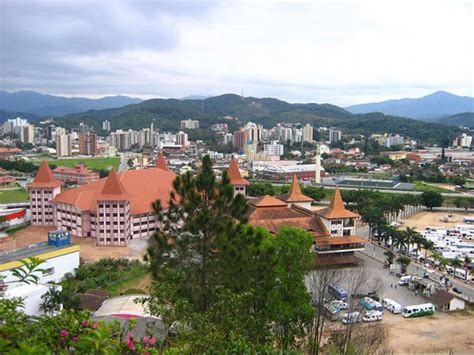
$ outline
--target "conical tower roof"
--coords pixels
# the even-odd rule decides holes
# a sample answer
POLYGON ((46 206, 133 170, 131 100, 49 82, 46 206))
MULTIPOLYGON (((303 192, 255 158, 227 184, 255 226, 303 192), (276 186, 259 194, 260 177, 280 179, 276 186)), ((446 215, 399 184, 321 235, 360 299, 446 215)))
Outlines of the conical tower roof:
POLYGON ((332 219, 353 218, 360 217, 358 214, 346 209, 340 192, 339 186, 336 185, 335 190, 331 199, 330 205, 328 208, 315 212, 319 215, 327 219, 332 219))
POLYGON ((61 181, 55 178, 47 162, 43 160, 37 173, 32 183, 28 185, 28 188, 39 188, 43 187, 48 188, 53 188, 58 187, 62 185, 61 181))
POLYGON ((166 160, 161 152, 160 152, 156 160, 156 168, 161 169, 167 171, 169 171, 166 160))
POLYGON ((281 195, 279 198, 284 201, 289 203, 294 202, 311 202, 314 200, 313 199, 303 194, 300 187, 296 174, 294 174, 293 177, 292 184, 288 193, 286 194, 281 195))
POLYGON ((105 181, 104 185, 100 194, 97 200, 128 200, 129 196, 126 192, 114 167, 113 167, 105 181))
POLYGON ((227 173, 229 178, 232 185, 249 185, 248 181, 242 178, 238 165, 235 159, 233 157, 232 159, 229 168, 227 169, 227 173))

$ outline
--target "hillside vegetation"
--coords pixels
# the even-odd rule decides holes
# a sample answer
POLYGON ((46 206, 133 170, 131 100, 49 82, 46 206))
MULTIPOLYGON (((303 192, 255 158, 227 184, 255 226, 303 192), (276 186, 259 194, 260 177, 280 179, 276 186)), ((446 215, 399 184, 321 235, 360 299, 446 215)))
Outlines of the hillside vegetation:
POLYGON ((448 137, 450 138, 461 131, 457 127, 441 124, 430 123, 404 118, 385 115, 381 113, 359 114, 353 114, 339 107, 328 104, 292 104, 273 98, 255 98, 251 97, 243 98, 237 95, 228 94, 201 100, 153 99, 144 102, 115 109, 93 110, 83 113, 73 114, 57 119, 57 125, 69 128, 78 126, 81 121, 100 130, 103 120, 110 120, 112 129, 139 129, 150 126, 153 121, 156 128, 175 131, 179 129, 180 119, 199 119, 202 128, 206 129, 212 124, 220 122, 227 122, 232 129, 249 121, 260 123, 265 127, 269 128, 281 122, 308 123, 318 126, 332 126, 340 128, 347 134, 397 133, 415 138, 427 143, 433 143, 438 144, 448 137), (238 117, 238 121, 226 118, 227 116, 238 117))

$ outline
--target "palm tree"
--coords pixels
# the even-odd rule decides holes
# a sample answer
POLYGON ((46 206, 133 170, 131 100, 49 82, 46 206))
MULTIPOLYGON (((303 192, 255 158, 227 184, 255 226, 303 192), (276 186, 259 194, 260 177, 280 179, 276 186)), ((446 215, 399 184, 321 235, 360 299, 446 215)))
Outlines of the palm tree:
POLYGON ((455 259, 451 260, 451 263, 450 263, 454 270, 453 273, 455 278, 456 276, 456 269, 460 267, 462 267, 463 263, 460 259, 456 257, 455 259))
POLYGON ((409 257, 405 256, 400 256, 397 260, 401 267, 401 273, 404 274, 406 273, 408 267, 411 262, 411 260, 409 257))
POLYGON ((416 242, 416 238, 419 233, 412 227, 406 227, 405 233, 407 246, 408 251, 410 250, 410 246, 416 242))
POLYGON ((423 246, 425 250, 425 261, 427 258, 427 254, 430 249, 431 251, 434 246, 434 243, 432 241, 425 238, 423 238, 422 243, 423 246))
POLYGON ((45 313, 49 313, 51 316, 56 312, 61 310, 61 293, 57 287, 53 286, 51 286, 45 294, 41 297, 44 301, 43 302, 40 306, 40 309, 45 313))
POLYGON ((389 265, 393 264, 394 259, 395 255, 395 253, 391 250, 386 250, 384 253, 384 254, 387 258, 387 261, 389 265))
POLYGON ((470 263, 471 265, 472 259, 468 256, 466 255, 464 259, 465 268, 466 272, 465 276, 465 280, 467 280, 469 265, 470 263))
POLYGON ((406 251, 408 243, 407 237, 405 231, 401 231, 397 230, 393 233, 395 234, 392 236, 394 246, 398 248, 400 252, 401 250, 406 251))

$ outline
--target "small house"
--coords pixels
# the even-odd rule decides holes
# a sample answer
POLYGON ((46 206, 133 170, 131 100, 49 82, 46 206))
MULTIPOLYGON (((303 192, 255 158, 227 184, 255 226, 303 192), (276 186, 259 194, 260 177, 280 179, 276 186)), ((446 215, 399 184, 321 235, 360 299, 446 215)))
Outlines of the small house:
POLYGON ((435 306, 438 311, 448 311, 463 310, 465 307, 465 301, 457 297, 453 294, 445 290, 439 290, 430 297, 431 304, 432 302, 435 306))

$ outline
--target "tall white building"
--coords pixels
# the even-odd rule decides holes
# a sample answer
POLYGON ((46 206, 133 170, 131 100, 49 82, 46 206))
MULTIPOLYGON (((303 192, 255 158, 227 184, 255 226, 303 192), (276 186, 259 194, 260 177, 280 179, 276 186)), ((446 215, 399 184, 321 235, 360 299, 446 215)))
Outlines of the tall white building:
POLYGON ((228 133, 223 136, 223 143, 224 145, 231 144, 233 141, 233 135, 232 133, 228 133))
POLYGON ((188 134, 181 131, 177 134, 176 135, 176 144, 182 146, 182 147, 186 147, 188 144, 188 134))
POLYGON ((8 119, 4 124, 4 133, 15 133, 19 134, 20 132, 21 127, 22 127, 28 124, 28 120, 27 119, 23 119, 20 117, 19 117, 12 119, 8 119))
POLYGON ((182 120, 181 123, 181 129, 199 129, 199 122, 198 120, 194 120, 188 119, 190 120, 182 120))
POLYGON ((397 134, 395 135, 390 134, 386 139, 385 141, 385 145, 386 147, 390 147, 404 144, 404 137, 397 134))
POLYGON ((262 138, 262 134, 263 126, 261 125, 256 124, 252 122, 248 122, 244 127, 244 129, 247 135, 248 139, 252 141, 257 143, 261 142, 262 138))
POLYGON ((72 142, 71 135, 67 133, 65 129, 63 128, 58 128, 55 135, 56 151, 57 158, 65 157, 67 156, 71 156, 72 154, 72 142))
POLYGON ((339 142, 342 138, 342 132, 338 130, 331 128, 329 131, 329 142, 331 143, 335 143, 339 142))
POLYGON ((111 128, 110 123, 110 121, 106 120, 102 122, 102 129, 105 131, 110 132, 111 128))
POLYGON ((138 144, 140 148, 144 147, 145 146, 151 146, 151 132, 150 128, 144 128, 139 132, 138 137, 138 144))
POLYGON ((453 144, 454 147, 462 147, 467 148, 471 147, 472 141, 472 136, 470 136, 465 133, 463 133, 463 134, 455 138, 453 144))
POLYGON ((129 149, 131 145, 130 140, 130 136, 131 138, 130 132, 128 132, 121 130, 115 130, 117 131, 111 133, 110 136, 110 144, 118 150, 125 150, 129 149))
POLYGON ((284 148, 283 144, 279 144, 278 141, 272 141, 271 144, 265 144, 264 147, 264 152, 268 154, 269 155, 276 156, 280 157, 284 152, 284 148))
POLYGON ((313 128, 309 123, 305 125, 303 129, 303 140, 304 142, 308 142, 312 143, 313 141, 313 128))
POLYGON ((291 128, 285 127, 279 127, 279 141, 284 144, 288 141, 292 142, 293 140, 293 133, 291 128))

